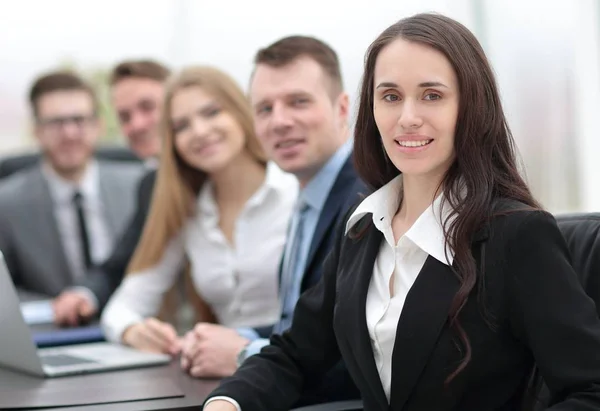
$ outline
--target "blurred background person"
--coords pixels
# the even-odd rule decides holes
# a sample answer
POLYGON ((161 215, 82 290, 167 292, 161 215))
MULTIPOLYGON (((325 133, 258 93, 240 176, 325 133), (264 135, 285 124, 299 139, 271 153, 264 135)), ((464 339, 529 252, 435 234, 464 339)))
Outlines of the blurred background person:
POLYGON ((231 327, 259 327, 273 323, 279 314, 277 291, 277 271, 284 243, 288 222, 298 190, 295 179, 267 161, 255 134, 251 108, 241 89, 228 75, 212 67, 193 67, 185 70, 173 79, 168 88, 164 108, 164 145, 149 217, 125 279, 110 300, 101 317, 101 323, 108 340, 121 342, 139 349, 177 354, 181 346, 173 325, 154 319, 165 293, 172 285, 187 258, 195 290, 206 303, 218 323, 231 327))
POLYGON ((142 172, 141 166, 94 159, 93 154, 103 126, 97 117, 98 111, 96 95, 90 86, 76 75, 69 72, 52 72, 37 78, 30 89, 29 98, 35 126, 34 132, 42 154, 42 159, 38 165, 17 172, 0 183, 0 248, 16 285, 22 289, 50 296, 54 296, 84 278, 91 266, 102 263, 110 254, 116 239, 121 235, 132 214, 135 203, 135 189, 142 172))
POLYGON ((151 163, 156 161, 160 151, 161 139, 159 126, 160 122, 164 92, 164 83, 169 74, 169 70, 164 65, 152 60, 128 60, 117 65, 113 70, 110 77, 110 84, 111 102, 116 112, 120 127, 127 140, 129 147, 138 157, 151 163))

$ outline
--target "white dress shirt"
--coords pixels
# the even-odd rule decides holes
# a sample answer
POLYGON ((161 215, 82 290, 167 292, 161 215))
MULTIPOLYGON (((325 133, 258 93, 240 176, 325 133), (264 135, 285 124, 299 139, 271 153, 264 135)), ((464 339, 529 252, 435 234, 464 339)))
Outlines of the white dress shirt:
POLYGON ((298 192, 298 181, 290 174, 284 173, 272 163, 267 166, 266 180, 249 200, 236 221, 233 235, 235 248, 229 244, 219 226, 218 208, 214 197, 212 184, 207 181, 199 194, 195 216, 188 221, 178 236, 171 241, 158 264, 144 271, 127 275, 106 306, 101 321, 106 337, 111 341, 120 342, 126 328, 156 314, 160 306, 164 294, 175 282, 186 255, 190 261, 192 279, 196 290, 203 300, 209 304, 219 323, 228 327, 254 327, 272 324, 278 319, 280 309, 278 295, 278 268, 285 241, 288 224, 298 192))
POLYGON ((392 229, 392 220, 398 209, 402 187, 402 176, 400 175, 365 199, 357 208, 348 221, 345 233, 364 216, 371 213, 374 226, 383 233, 385 239, 382 243, 375 262, 366 301, 366 319, 375 361, 384 391, 389 403, 392 374, 392 356, 399 319, 408 293, 419 274, 426 260, 430 256, 449 266, 453 260, 453 252, 445 242, 442 223, 448 215, 448 206, 443 204, 441 195, 423 212, 409 230, 396 243, 392 229), (390 282, 393 278, 393 295, 390 295, 390 282))
POLYGON ((82 248, 76 209, 73 199, 75 192, 79 191, 82 196, 83 209, 89 238, 91 259, 94 264, 99 264, 105 261, 110 254, 114 245, 114 239, 107 221, 104 208, 100 196, 100 183, 98 165, 93 160, 88 166, 79 184, 68 181, 59 176, 47 163, 42 166, 43 174, 48 184, 54 207, 54 212, 60 237, 70 271, 74 279, 80 279, 87 274, 82 248))

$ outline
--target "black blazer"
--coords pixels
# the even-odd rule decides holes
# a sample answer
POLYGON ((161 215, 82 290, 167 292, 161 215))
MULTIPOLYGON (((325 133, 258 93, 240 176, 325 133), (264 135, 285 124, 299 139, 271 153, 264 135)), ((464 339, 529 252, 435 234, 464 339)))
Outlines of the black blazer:
POLYGON ((138 187, 137 204, 137 209, 127 228, 122 236, 115 246, 111 255, 103 264, 90 270, 87 276, 78 285, 84 286, 92 291, 98 300, 101 309, 103 308, 112 294, 120 284, 125 274, 126 269, 140 239, 149 210, 156 177, 156 171, 152 170, 145 175, 141 180, 138 187))
MULTIPOLYGON (((318 282, 322 275, 324 262, 333 245, 337 226, 341 225, 348 210, 368 194, 367 187, 357 175, 353 165, 353 158, 351 154, 339 172, 325 202, 312 238, 301 286, 301 294, 318 282)), ((274 325, 255 329, 262 338, 267 338, 271 335, 274 325)), ((282 264, 279 266, 279 279, 282 275, 282 264)))
MULTIPOLYGON (((585 294, 571 265, 569 251, 553 217, 542 211, 515 211, 496 217, 473 238, 472 252, 481 275, 459 317, 463 327, 470 339, 472 358, 465 370, 446 386, 444 381, 463 359, 456 334, 448 325, 448 315, 451 302, 460 284, 449 267, 429 256, 407 297, 398 325, 392 363, 391 401, 388 405, 376 368, 365 318, 366 296, 375 261, 383 236, 371 223, 362 237, 352 239, 339 232, 333 252, 326 262, 324 281, 304 294, 297 305, 291 329, 282 336, 274 336, 262 353, 247 360, 233 377, 225 380, 210 396, 223 395, 237 399, 243 411, 268 410, 287 410, 298 395, 305 380, 321 375, 341 357, 362 394, 365 410, 403 410, 510 411, 519 409, 526 381, 535 361, 554 396, 556 410, 600 410, 600 323, 593 301, 585 294), (483 315, 479 299, 486 303, 487 315, 483 315)), ((359 224, 366 225, 371 216, 367 215, 359 224)))

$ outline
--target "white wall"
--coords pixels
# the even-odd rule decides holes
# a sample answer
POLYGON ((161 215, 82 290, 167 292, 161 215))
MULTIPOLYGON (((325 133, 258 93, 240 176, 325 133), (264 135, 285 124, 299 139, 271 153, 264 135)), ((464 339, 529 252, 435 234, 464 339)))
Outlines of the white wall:
POLYGON ((576 97, 573 102, 576 119, 574 133, 577 137, 576 145, 578 157, 576 161, 578 166, 581 191, 581 202, 580 209, 588 211, 600 211, 600 64, 600 6, 597 0, 578 0, 577 20, 573 31, 576 38, 573 45, 575 54, 571 76, 574 81, 574 93, 576 97))
POLYGON ((0 148, 0 152, 23 146, 27 111, 26 94, 30 83, 36 75, 66 60, 72 60, 82 67, 109 66, 124 58, 149 56, 165 61, 174 68, 189 64, 213 64, 227 70, 245 87, 250 73, 252 59, 256 50, 283 36, 296 33, 314 35, 330 43, 339 53, 346 85, 351 96, 355 96, 361 74, 364 52, 372 40, 388 25, 409 14, 419 11, 434 10, 446 13, 469 24, 469 0, 442 0, 416 1, 380 0, 374 2, 362 2, 352 5, 346 0, 308 0, 293 3, 276 0, 255 0, 246 2, 237 0, 210 1, 180 0, 105 0, 101 1, 59 0, 21 0, 4 4, 0 17, 0 148))
POLYGON ((483 44, 497 74, 505 108, 535 194, 553 211, 600 210, 600 160, 600 137, 596 121, 600 114, 600 44, 598 0, 378 0, 355 2, 344 0, 305 0, 299 3, 276 0, 230 0, 212 1, 186 0, 105 0, 101 1, 57 0, 21 0, 4 4, 0 21, 0 152, 23 146, 27 113, 25 95, 33 76, 69 58, 84 67, 107 67, 124 58, 149 56, 162 60, 176 68, 189 64, 213 64, 226 70, 245 87, 249 76, 255 51, 280 37, 291 34, 309 34, 319 37, 332 45, 340 56, 346 87, 352 98, 356 98, 365 49, 383 29, 400 18, 421 11, 439 11, 457 19, 473 30, 483 44))

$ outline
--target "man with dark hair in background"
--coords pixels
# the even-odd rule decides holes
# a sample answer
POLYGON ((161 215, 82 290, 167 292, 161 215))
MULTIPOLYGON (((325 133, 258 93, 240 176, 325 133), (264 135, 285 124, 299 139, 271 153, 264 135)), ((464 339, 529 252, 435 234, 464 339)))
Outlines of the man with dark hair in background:
POLYGON ((56 324, 75 326, 88 319, 100 311, 121 281, 141 235, 149 208, 156 174, 154 169, 157 163, 161 145, 160 126, 165 83, 170 73, 168 68, 157 62, 150 60, 132 60, 122 62, 113 68, 110 78, 112 104, 118 116, 121 128, 127 139, 130 147, 134 153, 144 160, 149 171, 139 184, 138 193, 137 210, 127 229, 108 260, 103 264, 92 269, 84 280, 79 284, 79 288, 63 292, 54 302, 54 314, 56 324), (90 299, 90 293, 95 297, 90 299))
POLYGON ((78 76, 70 72, 59 71, 46 74, 36 79, 30 90, 29 98, 34 124, 34 134, 41 150, 40 164, 15 173, 0 183, 0 248, 15 283, 22 290, 54 296, 86 279, 88 270, 94 265, 104 262, 110 254, 130 219, 135 207, 135 189, 142 173, 141 166, 94 159, 93 154, 103 127, 98 116, 97 98, 92 88, 78 76))

